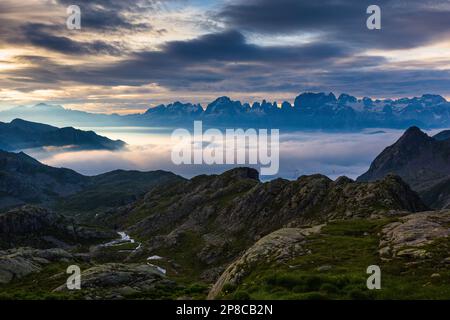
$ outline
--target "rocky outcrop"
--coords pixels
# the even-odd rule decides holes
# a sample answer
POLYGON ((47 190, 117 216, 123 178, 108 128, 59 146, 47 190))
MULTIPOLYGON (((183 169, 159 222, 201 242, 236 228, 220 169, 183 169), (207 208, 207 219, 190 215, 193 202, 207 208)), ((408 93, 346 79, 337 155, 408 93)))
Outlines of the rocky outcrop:
POLYGON ((19 248, 4 251, 0 251, 0 284, 5 284, 11 282, 12 280, 19 279, 32 273, 40 272, 44 266, 54 262, 59 262, 63 261, 66 262, 73 258, 73 255, 64 250, 56 248, 53 249, 41 250, 30 248, 19 248))
POLYGON ((216 282, 210 291, 208 298, 213 299, 219 296, 226 285, 237 286, 244 277, 253 270, 258 265, 275 263, 282 263, 293 258, 304 254, 307 252, 304 247, 305 242, 308 235, 319 232, 322 226, 320 225, 315 227, 306 229, 292 228, 286 228, 278 230, 264 237, 258 241, 252 246, 239 258, 229 266, 216 282))
POLYGON ((0 111, 0 118, 8 121, 18 117, 29 120, 49 123, 61 126, 69 124, 77 127, 113 126, 168 126, 173 125, 190 127, 195 120, 200 120, 209 126, 222 127, 228 126, 235 127, 287 128, 292 129, 312 128, 317 129, 331 129, 390 128, 403 128, 413 125, 418 125, 434 128, 449 127, 450 121, 449 103, 441 96, 437 95, 425 94, 421 97, 394 99, 373 100, 367 97, 360 99, 348 94, 341 94, 338 99, 331 93, 318 93, 306 92, 291 98, 296 101, 293 106, 288 102, 270 102, 265 100, 251 104, 234 101, 228 97, 220 97, 205 107, 197 104, 176 102, 166 105, 151 106, 145 113, 126 115, 89 113, 76 110, 65 109, 60 106, 40 103, 39 105, 18 107, 8 110, 0 111), (282 108, 277 107, 282 104, 282 108))
POLYGON ((379 252, 381 256, 385 258, 400 257, 424 258, 430 256, 425 247, 430 244, 439 239, 450 237, 450 211, 432 211, 408 215, 400 218, 398 222, 394 222, 389 224, 383 228, 381 233, 380 248, 379 252))
MULTIPOLYGON (((145 264, 132 264, 108 263, 95 266, 86 270, 81 273, 81 283, 83 295, 88 298, 103 299, 121 299, 142 293, 143 292, 155 290, 156 287, 167 287, 174 286, 175 282, 169 280, 155 267, 145 264)), ((64 284, 54 290, 57 292, 67 290, 66 284, 64 284)))
POLYGON ((130 234, 142 239, 146 239, 149 251, 158 253, 158 250, 176 252, 191 252, 189 258, 211 268, 230 262, 259 239, 278 229, 286 227, 301 227, 305 225, 319 224, 331 219, 345 219, 360 218, 383 215, 396 211, 420 212, 426 209, 417 195, 399 177, 389 176, 383 180, 371 183, 358 183, 343 176, 335 181, 321 175, 303 176, 295 181, 278 179, 265 183, 258 181, 256 170, 245 168, 237 168, 221 175, 199 176, 165 189, 155 189, 134 205, 122 208, 109 216, 109 224, 125 226, 130 234))
POLYGON ((379 155, 375 159, 372 163, 368 171, 359 177, 357 181, 373 181, 382 179, 389 174, 394 174, 398 175, 416 191, 418 192, 428 206, 435 208, 446 208, 450 202, 450 140, 445 139, 446 132, 431 138, 417 127, 410 127, 396 143, 388 147, 379 155))
POLYGON ((0 215, 0 248, 11 248, 23 246, 31 246, 37 248, 46 248, 59 247, 66 248, 75 245, 86 243, 93 243, 102 240, 114 238, 116 236, 114 232, 103 231, 78 225, 73 220, 49 210, 43 208, 31 206, 24 206, 24 207, 8 211, 0 215))

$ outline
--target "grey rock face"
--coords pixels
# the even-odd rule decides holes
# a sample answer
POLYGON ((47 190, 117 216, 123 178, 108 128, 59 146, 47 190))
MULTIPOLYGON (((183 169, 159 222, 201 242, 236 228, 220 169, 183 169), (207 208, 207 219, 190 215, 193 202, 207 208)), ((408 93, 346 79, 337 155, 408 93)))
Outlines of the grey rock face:
POLYGON ((400 218, 398 222, 391 223, 384 227, 381 234, 380 247, 379 253, 383 257, 393 257, 406 256, 418 258, 423 258, 428 256, 428 252, 423 248, 427 245, 432 243, 438 239, 446 238, 450 236, 450 211, 425 212, 413 214, 400 218))
MULTIPOLYGON (((107 298, 110 299, 119 299, 141 293, 141 292, 154 290, 156 286, 174 286, 175 283, 165 278, 165 276, 154 267, 147 264, 132 264, 109 263, 97 265, 82 272, 81 277, 81 287, 85 296, 89 296, 91 292, 94 297, 101 299, 107 298)), ((66 291, 68 287, 64 284, 53 291, 66 291)))
POLYGON ((227 268, 214 285, 210 291, 208 298, 213 299, 221 293, 225 285, 237 285, 257 264, 269 264, 273 262, 280 263, 306 253, 303 246, 306 240, 306 236, 312 233, 320 232, 320 226, 312 229, 288 228, 281 229, 269 234, 258 241, 252 246, 239 258, 227 268))
POLYGON ((368 171, 359 177, 357 181, 373 181, 381 179, 390 174, 395 174, 400 176, 404 181, 410 185, 412 189, 418 192, 426 204, 433 208, 447 208, 450 204, 450 140, 444 138, 449 133, 445 132, 434 137, 430 137, 425 133, 416 127, 411 127, 404 134, 395 144, 386 148, 372 163, 368 171))
POLYGON ((30 248, 18 248, 15 249, 0 251, 0 284, 5 284, 15 279, 19 279, 29 274, 41 271, 44 266, 52 262, 72 260, 72 255, 69 253, 61 249, 53 249, 41 250, 30 248))
POLYGON ((147 241, 149 251, 156 252, 161 249, 185 253, 185 247, 189 244, 190 259, 195 260, 211 269, 224 265, 230 262, 259 239, 278 229, 286 227, 301 227, 305 225, 319 224, 331 219, 369 218, 373 215, 379 216, 396 210, 413 212, 427 209, 417 195, 398 177, 390 176, 381 181, 370 183, 358 183, 344 177, 334 181, 322 175, 304 176, 295 181, 279 179, 264 183, 259 182, 256 178, 257 173, 245 168, 238 168, 220 175, 195 177, 189 181, 183 182, 166 189, 156 189, 149 193, 143 200, 110 215, 110 224, 127 226, 129 233, 147 241))
POLYGON ((116 235, 112 232, 100 231, 95 229, 79 226, 72 220, 56 213, 43 208, 32 206, 25 206, 20 208, 11 210, 0 215, 0 248, 10 248, 24 246, 32 246, 36 248, 68 247, 86 242, 112 238, 116 235))

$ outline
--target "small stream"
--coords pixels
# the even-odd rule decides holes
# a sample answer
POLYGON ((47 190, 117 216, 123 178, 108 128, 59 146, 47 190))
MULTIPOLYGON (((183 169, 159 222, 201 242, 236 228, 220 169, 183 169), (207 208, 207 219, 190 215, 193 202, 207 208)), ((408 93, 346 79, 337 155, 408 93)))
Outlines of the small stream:
MULTIPOLYGON (((116 239, 107 243, 101 245, 105 247, 117 246, 126 243, 136 243, 137 245, 135 249, 134 248, 132 252, 134 252, 138 250, 142 247, 142 243, 141 242, 137 242, 127 234, 124 232, 117 232, 120 237, 120 239, 116 239)), ((151 263, 147 262, 147 266, 148 265, 155 268, 161 273, 165 275, 167 271, 165 269, 151 263)), ((164 258, 157 256, 152 256, 147 259, 148 260, 160 260, 164 258)))
MULTIPOLYGON (((120 239, 116 239, 107 243, 103 244, 102 246, 108 247, 120 245, 126 243, 136 243, 134 239, 132 239, 129 235, 124 232, 118 232, 118 234, 120 237, 120 239)), ((138 242, 138 246, 134 249, 134 251, 138 250, 141 246, 141 243, 138 242)))

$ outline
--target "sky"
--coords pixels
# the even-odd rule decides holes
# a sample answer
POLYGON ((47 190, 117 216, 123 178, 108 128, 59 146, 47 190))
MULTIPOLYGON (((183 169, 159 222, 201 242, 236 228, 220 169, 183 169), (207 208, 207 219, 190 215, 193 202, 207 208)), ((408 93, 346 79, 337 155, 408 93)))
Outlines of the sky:
POLYGON ((19 105, 28 105, 44 102, 64 105, 68 108, 105 113, 132 113, 144 111, 161 103, 180 101, 206 104, 219 96, 225 95, 244 102, 293 100, 300 92, 317 91, 352 94, 359 97, 388 98, 419 96, 425 93, 439 94, 450 99, 450 1, 446 0, 225 0, 218 1, 187 0, 1 0, 0 5, 0 110, 19 105), (367 7, 375 3, 381 7, 381 30, 370 30, 366 27, 367 7), (68 5, 78 5, 81 10, 81 30, 69 30, 66 26, 68 5))

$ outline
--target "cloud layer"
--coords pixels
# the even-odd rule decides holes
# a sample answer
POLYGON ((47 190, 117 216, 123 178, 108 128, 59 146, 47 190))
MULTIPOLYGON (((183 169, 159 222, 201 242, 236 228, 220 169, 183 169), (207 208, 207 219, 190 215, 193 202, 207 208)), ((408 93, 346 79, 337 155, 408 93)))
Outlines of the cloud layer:
POLYGON ((68 0, 47 1, 43 0, 30 0, 27 6, 17 6, 13 0, 3 0, 0 6, 0 107, 46 101, 104 112, 145 110, 153 100, 155 104, 177 100, 187 100, 204 103, 216 96, 227 94, 248 102, 259 96, 272 100, 295 95, 303 90, 347 92, 360 96, 387 97, 412 96, 430 92, 450 97, 450 3, 446 0, 381 0, 376 3, 382 8, 382 29, 371 31, 366 26, 368 0, 325 0, 320 2, 303 0, 241 0, 219 1, 184 0, 81 0, 77 2, 81 9, 82 30, 67 30, 65 26, 66 6, 74 4, 68 0), (95 92, 110 92, 109 96, 95 94, 95 92))
MULTIPOLYGON (((302 132, 280 133, 280 169, 277 176, 267 176, 263 179, 272 179, 276 177, 295 179, 301 175, 321 173, 333 178, 344 175, 354 179, 367 170, 371 162, 384 148, 393 143, 403 134, 403 130, 386 130, 375 135, 370 131, 359 133, 344 133, 302 132)), ((130 131, 113 131, 109 129, 96 128, 97 132, 112 139, 122 139, 131 145, 127 150, 119 151, 93 151, 69 152, 54 150, 53 152, 38 150, 26 150, 27 153, 49 165, 59 167, 67 167, 88 175, 93 175, 117 169, 157 170, 161 169, 168 170, 187 177, 208 173, 219 173, 234 167, 230 165, 174 165, 171 160, 172 143, 169 134, 156 130, 130 131)))

